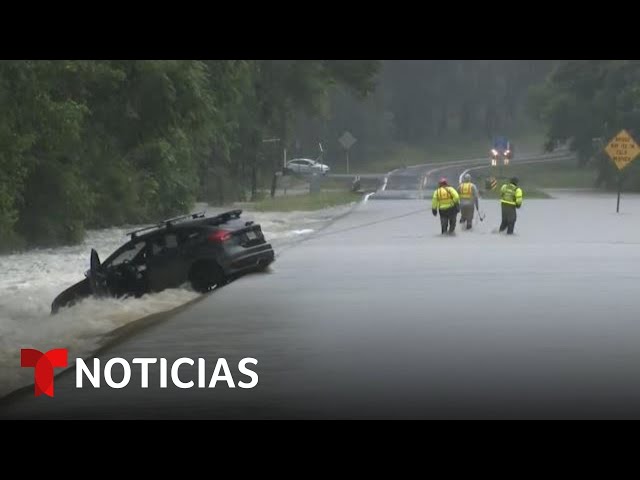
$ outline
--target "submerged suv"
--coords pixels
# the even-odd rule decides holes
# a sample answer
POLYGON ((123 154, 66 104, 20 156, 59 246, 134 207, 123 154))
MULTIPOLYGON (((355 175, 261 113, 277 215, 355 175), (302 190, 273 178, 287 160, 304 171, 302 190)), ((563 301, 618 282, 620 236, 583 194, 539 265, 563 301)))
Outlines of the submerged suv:
POLYGON ((272 247, 264 238, 260 225, 250 221, 246 222, 239 220, 243 210, 232 210, 213 217, 206 217, 204 213, 196 213, 163 221, 155 225, 128 233, 131 239, 101 263, 97 252, 91 249, 90 268, 85 274, 86 278, 61 293, 52 303, 52 314, 62 307, 71 305, 80 299, 90 296, 140 296, 146 293, 155 292, 189 283, 196 291, 205 292, 229 282, 248 272, 263 270, 274 261, 275 255, 272 247))

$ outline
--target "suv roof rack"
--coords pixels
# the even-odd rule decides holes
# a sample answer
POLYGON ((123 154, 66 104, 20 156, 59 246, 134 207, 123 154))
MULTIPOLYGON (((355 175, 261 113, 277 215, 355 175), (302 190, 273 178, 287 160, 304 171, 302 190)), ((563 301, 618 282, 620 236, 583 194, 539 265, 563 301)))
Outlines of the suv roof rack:
POLYGON ((159 223, 169 226, 175 222, 181 220, 189 218, 191 219, 204 218, 205 214, 204 210, 203 212, 199 212, 180 216, 175 217, 165 220, 159 223))
POLYGON ((222 213, 213 217, 209 218, 206 223, 216 225, 214 224, 224 223, 233 218, 239 218, 243 211, 240 209, 236 209, 222 213))
MULTIPOLYGON (((205 211, 174 217, 160 222, 156 224, 141 228, 127 233, 133 241, 140 233, 156 229, 169 228, 176 222, 187 219, 205 219, 205 211)), ((233 218, 239 218, 243 211, 240 208, 222 213, 213 217, 206 219, 206 223, 214 225, 224 223, 233 218)))
POLYGON ((185 219, 189 218, 191 219, 204 218, 205 212, 201 212, 193 213, 190 214, 179 216, 164 220, 156 224, 145 227, 128 232, 127 233, 132 239, 136 238, 140 233, 147 231, 164 227, 168 227, 172 226, 174 222, 185 219))

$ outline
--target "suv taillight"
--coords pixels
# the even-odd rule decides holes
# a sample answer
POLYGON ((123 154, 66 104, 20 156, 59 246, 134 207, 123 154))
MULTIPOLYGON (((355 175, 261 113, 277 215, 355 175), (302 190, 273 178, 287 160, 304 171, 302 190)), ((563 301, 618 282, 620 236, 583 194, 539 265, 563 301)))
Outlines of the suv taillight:
POLYGON ((207 238, 208 241, 214 243, 222 243, 230 239, 231 237, 231 232, 226 230, 218 230, 218 231, 211 233, 207 238))

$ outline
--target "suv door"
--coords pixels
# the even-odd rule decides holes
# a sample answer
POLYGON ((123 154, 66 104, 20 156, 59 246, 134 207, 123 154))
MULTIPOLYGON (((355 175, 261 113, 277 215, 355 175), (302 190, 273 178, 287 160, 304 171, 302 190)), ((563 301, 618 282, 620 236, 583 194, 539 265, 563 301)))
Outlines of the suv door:
POLYGON ((102 263, 101 269, 106 275, 107 286, 111 294, 117 296, 130 294, 139 295, 143 294, 147 290, 146 277, 146 242, 143 240, 136 240, 127 242, 102 263))

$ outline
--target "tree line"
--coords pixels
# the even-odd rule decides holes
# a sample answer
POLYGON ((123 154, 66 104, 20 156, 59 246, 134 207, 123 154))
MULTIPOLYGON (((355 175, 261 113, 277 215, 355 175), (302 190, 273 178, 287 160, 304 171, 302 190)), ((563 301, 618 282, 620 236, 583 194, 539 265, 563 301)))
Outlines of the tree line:
POLYGON ((604 146, 624 128, 640 143, 640 60, 569 60, 559 62, 545 80, 531 89, 528 102, 531 114, 545 125, 547 140, 546 148, 550 151, 565 143, 578 155, 579 165, 585 168, 595 168, 598 172, 596 186, 615 189, 620 181, 627 189, 640 190, 640 165, 633 163, 620 172, 604 151, 604 146))
POLYGON ((153 221, 190 210, 197 197, 219 203, 241 199, 247 190, 255 191, 259 176, 274 165, 265 138, 276 137, 286 145, 297 112, 322 116, 327 110, 330 91, 338 87, 360 98, 374 90, 379 61, 307 60, 257 60, 191 61, 187 60, 27 61, 0 61, 0 247, 7 249, 23 245, 40 246, 74 243, 82 240, 86 228, 153 221))
POLYGON ((437 143, 463 142, 471 138, 487 140, 487 149, 491 138, 497 135, 517 136, 540 128, 528 109, 529 92, 532 87, 543 83, 558 62, 550 60, 384 60, 381 65, 377 87, 374 92, 362 100, 351 97, 340 90, 330 92, 330 118, 301 117, 296 124, 295 137, 299 139, 300 152, 318 151, 318 142, 324 140, 325 157, 333 159, 344 157, 338 139, 344 131, 350 131, 358 140, 351 152, 352 160, 362 168, 373 154, 388 150, 392 145, 406 145, 421 146, 437 143))
MULTIPOLYGON (((629 60, 294 60, 70 60, 46 61, 0 60, 0 249, 74 243, 83 240, 85 229, 154 221, 188 211, 197 199, 219 204, 256 197, 258 189, 268 187, 282 160, 284 147, 293 156, 315 157, 323 144, 325 159, 343 158, 338 138, 347 129, 359 140, 352 150, 354 163, 364 170, 372 154, 394 145, 425 145, 440 141, 459 142, 472 137, 512 136, 532 128, 545 127, 548 151, 566 143, 578 154, 580 166, 598 169, 598 185, 611 188, 620 179, 614 166, 602 152, 604 144, 624 127, 640 142, 640 62, 629 60)), ((623 172, 628 187, 640 189, 640 168, 634 164, 623 172)))

